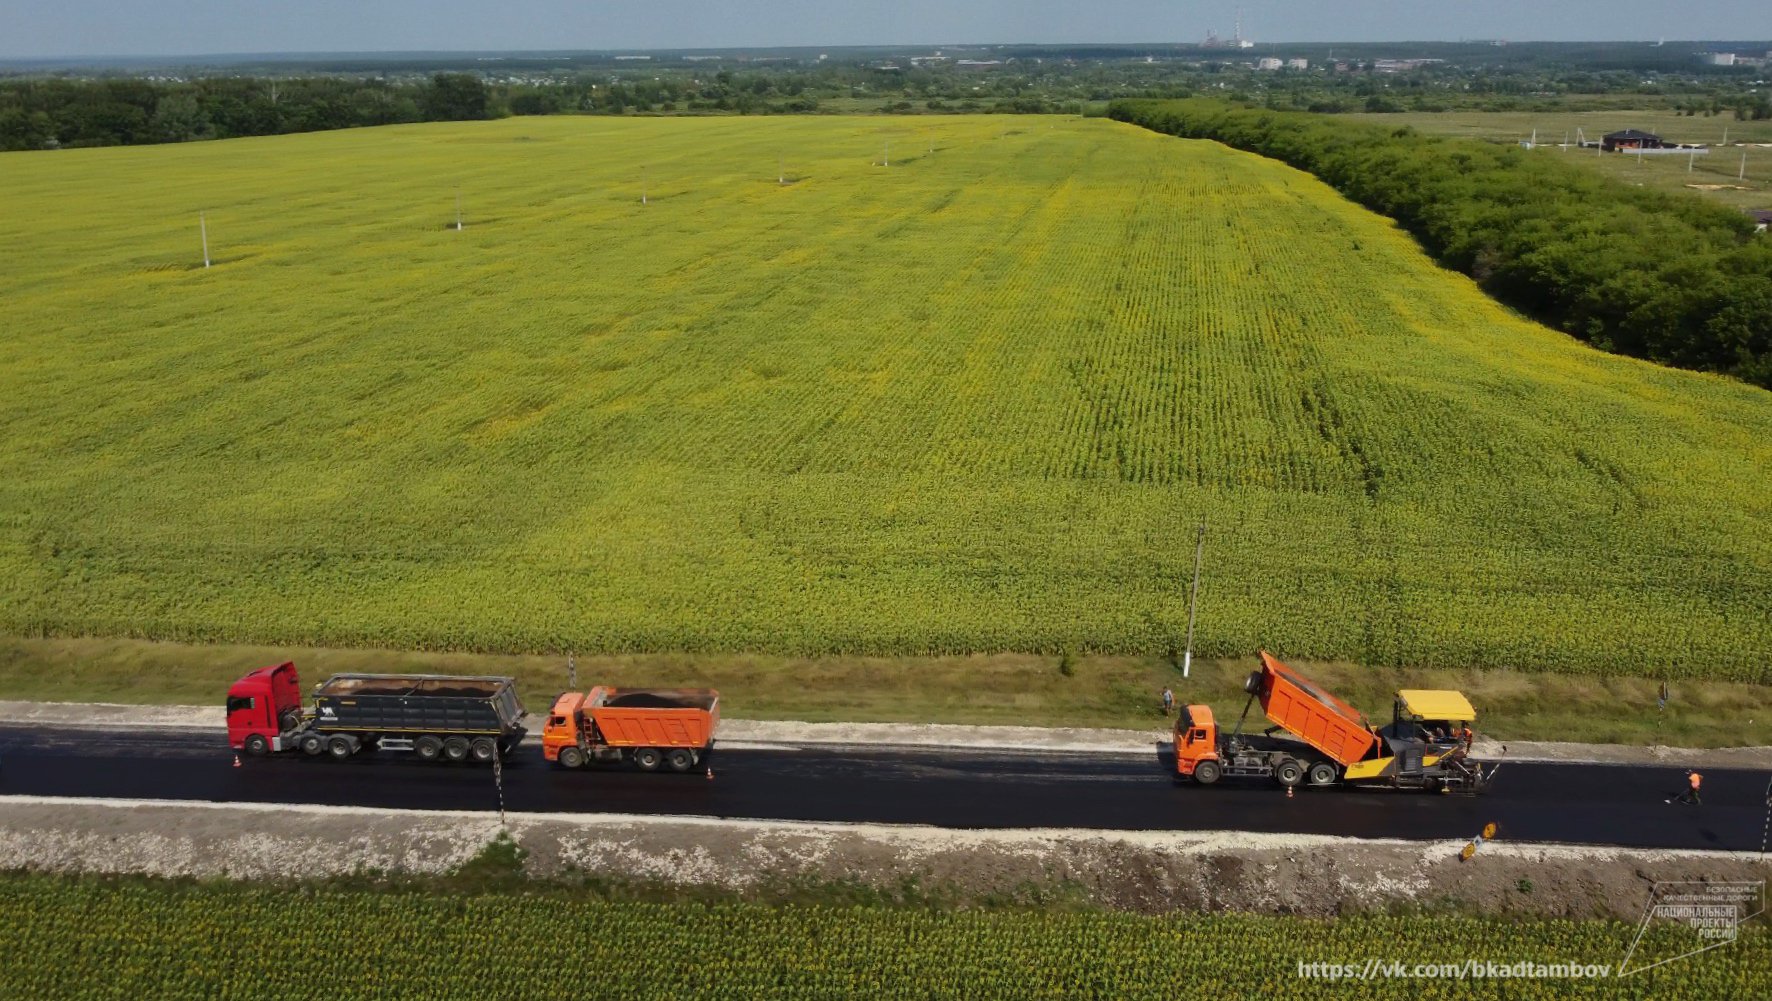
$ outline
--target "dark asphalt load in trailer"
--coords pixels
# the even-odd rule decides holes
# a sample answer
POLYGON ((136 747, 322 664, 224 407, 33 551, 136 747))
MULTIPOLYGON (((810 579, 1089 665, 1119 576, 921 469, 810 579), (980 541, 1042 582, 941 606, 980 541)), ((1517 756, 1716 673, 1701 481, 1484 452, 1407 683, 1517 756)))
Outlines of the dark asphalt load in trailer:
MULTIPOLYGON (((1155 745, 1147 758, 1075 753, 890 749, 829 746, 773 750, 721 749, 713 760, 715 778, 612 770, 567 771, 547 765, 528 743, 503 768, 506 804, 512 811, 620 813, 824 822, 870 822, 966 828, 1064 827, 1133 830, 1236 830, 1415 839, 1467 838, 1492 821, 1506 840, 1757 852, 1766 811, 1766 773, 1706 768, 1701 807, 1663 802, 1685 786, 1681 768, 1523 763, 1506 764, 1488 793, 1473 797, 1344 788, 1302 789, 1292 798, 1265 781, 1202 787, 1173 782, 1173 757, 1155 745)), ((217 733, 192 730, 119 733, 79 728, 10 726, 0 731, 0 794, 330 805, 401 809, 494 810, 497 802, 490 768, 425 764, 405 755, 369 752, 341 761, 297 756, 247 760, 239 769, 217 733)))

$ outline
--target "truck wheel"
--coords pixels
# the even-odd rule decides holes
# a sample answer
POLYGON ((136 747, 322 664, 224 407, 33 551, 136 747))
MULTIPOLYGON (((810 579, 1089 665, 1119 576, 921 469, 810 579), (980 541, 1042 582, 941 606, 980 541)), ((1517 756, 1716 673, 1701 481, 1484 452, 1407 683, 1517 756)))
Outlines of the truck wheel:
POLYGON ((1221 768, 1216 762, 1204 761, 1197 764, 1193 773, 1194 780, 1201 785, 1210 785, 1216 782, 1221 774, 1221 768))
POLYGON ((1255 694, 1259 691, 1263 675, 1263 671, 1255 671, 1247 676, 1243 686, 1246 693, 1251 694, 1255 694))
POLYGON ((498 754, 497 742, 491 738, 481 737, 473 740, 471 746, 471 753, 474 761, 483 763, 492 761, 498 754))
POLYGON ((466 738, 458 737, 450 737, 444 741, 443 748, 444 757, 451 762, 461 762, 467 759, 470 752, 470 744, 466 738))
POLYGON ((429 762, 434 761, 442 754, 444 744, 443 740, 433 735, 425 735, 420 737, 414 742, 413 749, 419 759, 429 762))
POLYGON ((668 752, 666 756, 666 762, 672 771, 680 773, 689 771, 694 765, 694 756, 688 749, 676 748, 668 752))
POLYGON ((1286 787, 1294 787, 1300 785, 1305 779, 1305 769, 1297 760, 1288 758, 1277 764, 1274 771, 1274 776, 1277 782, 1286 787))
POLYGON ((662 762, 663 756, 657 748, 641 748, 634 752, 634 760, 640 770, 649 772, 657 770, 662 762))
POLYGON ((270 741, 261 734, 250 734, 244 739, 243 749, 248 756, 261 757, 267 755, 270 750, 270 741))
POLYGON ((585 755, 578 747, 565 747, 558 752, 557 763, 561 766, 568 769, 576 769, 582 767, 585 763, 585 755))
POLYGON ((312 756, 319 756, 325 748, 325 741, 323 735, 314 732, 310 732, 302 735, 299 741, 299 748, 305 754, 312 756))
POLYGON ((356 750, 354 743, 348 736, 336 735, 327 740, 327 749, 334 760, 342 760, 350 757, 356 750))
POLYGON ((1312 785, 1323 786, 1333 784, 1337 778, 1337 769, 1327 762, 1320 761, 1311 765, 1308 772, 1309 780, 1312 785))

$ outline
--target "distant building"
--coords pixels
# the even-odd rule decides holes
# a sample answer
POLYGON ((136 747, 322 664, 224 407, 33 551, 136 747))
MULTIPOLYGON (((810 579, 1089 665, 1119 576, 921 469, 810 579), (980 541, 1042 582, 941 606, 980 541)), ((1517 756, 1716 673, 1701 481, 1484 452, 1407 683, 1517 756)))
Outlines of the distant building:
POLYGON ((1257 63, 1257 69, 1262 70, 1277 70, 1281 68, 1282 62, 1279 58, 1271 57, 1261 57, 1257 63))
POLYGON ((1668 146, 1662 138, 1653 134, 1634 129, 1629 129, 1605 134, 1602 139, 1602 150, 1610 152, 1640 149, 1660 149, 1668 146))
POLYGON ((1296 70, 1306 70, 1309 66, 1309 60, 1302 58, 1291 58, 1286 61, 1286 68, 1296 70))
POLYGON ((1733 53, 1721 52, 1701 53, 1701 58, 1706 64, 1714 66, 1735 66, 1737 56, 1733 53))

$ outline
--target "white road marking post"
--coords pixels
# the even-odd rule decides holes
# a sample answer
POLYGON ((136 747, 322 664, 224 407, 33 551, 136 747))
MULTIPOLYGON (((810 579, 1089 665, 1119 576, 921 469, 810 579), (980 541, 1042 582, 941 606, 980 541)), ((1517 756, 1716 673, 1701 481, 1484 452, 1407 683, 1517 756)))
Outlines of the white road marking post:
POLYGON ((1203 518, 1198 530, 1194 571, 1190 590, 1188 626, 1184 652, 1183 673, 1184 679, 1189 677, 1191 672, 1191 646, 1194 633, 1195 614, 1206 523, 1203 518))
POLYGON ((206 221, 206 213, 200 211, 200 230, 202 242, 204 265, 206 269, 211 267, 211 260, 207 238, 206 221))

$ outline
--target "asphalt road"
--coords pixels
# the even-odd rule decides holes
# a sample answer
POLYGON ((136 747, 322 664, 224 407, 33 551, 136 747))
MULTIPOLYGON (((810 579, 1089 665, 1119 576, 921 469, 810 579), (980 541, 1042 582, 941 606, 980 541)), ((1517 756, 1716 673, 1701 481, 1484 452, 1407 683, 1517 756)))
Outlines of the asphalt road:
MULTIPOLYGON (((1476 798, 1350 788, 1300 789, 1290 800, 1270 781, 1225 782, 1210 788, 1171 782, 1172 761, 1155 748, 1148 759, 1082 754, 826 747, 791 750, 719 750, 713 759, 715 778, 618 770, 564 771, 541 762, 539 749, 529 744, 502 769, 507 809, 528 812, 602 812, 788 820, 920 824, 959 828, 1075 827, 1129 830, 1235 830, 1432 839, 1468 837, 1492 820, 1508 840, 1650 847, 1758 851, 1766 815, 1767 773, 1707 769, 1701 807, 1663 802, 1685 785, 1679 768, 1521 763, 1504 765, 1490 791, 1476 798)), ((337 805, 410 809, 495 809, 497 803, 491 767, 422 763, 401 752, 365 753, 344 762, 295 756, 247 759, 239 769, 220 735, 204 731, 167 730, 124 734, 98 729, 8 726, 0 730, 0 794, 337 805)))

